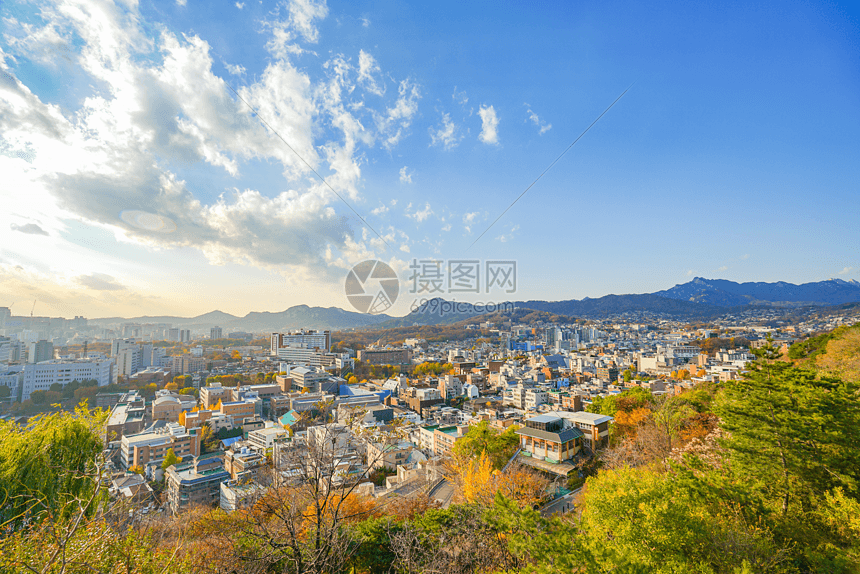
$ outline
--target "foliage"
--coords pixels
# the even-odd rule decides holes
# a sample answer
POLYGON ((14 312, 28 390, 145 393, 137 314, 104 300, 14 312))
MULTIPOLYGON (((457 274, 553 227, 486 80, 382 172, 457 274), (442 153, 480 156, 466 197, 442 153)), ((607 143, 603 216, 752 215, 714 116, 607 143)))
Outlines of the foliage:
POLYGON ((171 447, 167 452, 161 465, 163 470, 167 470, 171 466, 181 463, 183 459, 175 454, 174 450, 171 447))
POLYGON ((810 337, 801 341, 797 341, 790 346, 788 352, 788 357, 794 360, 809 359, 813 359, 820 354, 823 354, 829 341, 840 336, 848 331, 848 327, 842 326, 831 331, 810 337))
POLYGON ((490 426, 487 421, 482 421, 476 425, 472 425, 464 436, 455 442, 451 452, 456 457, 472 459, 486 453, 494 469, 501 469, 515 453, 519 446, 519 437, 515 432, 518 427, 514 425, 502 432, 490 426))
POLYGON ((397 474, 397 471, 388 467, 383 466, 375 469, 369 474, 368 479, 373 482, 375 486, 380 487, 385 485, 385 481, 388 476, 393 476, 397 474))
POLYGON ((816 366, 828 374, 837 376, 846 380, 854 382, 860 382, 860 325, 855 328, 847 329, 840 336, 836 336, 826 343, 826 353, 817 356, 815 362, 816 366))
POLYGON ((729 382, 718 398, 716 410, 722 421, 722 427, 729 433, 722 445, 730 452, 734 468, 750 480, 750 487, 759 491, 785 514, 793 507, 798 512, 808 511, 818 498, 831 488, 842 487, 855 498, 860 492, 860 388, 857 384, 825 376, 775 360, 773 348, 764 348, 764 360, 754 365, 742 379, 729 382))
POLYGON ((713 356, 721 349, 733 350, 743 348, 749 348, 751 343, 748 339, 741 337, 724 338, 712 337, 713 338, 702 339, 693 341, 691 344, 700 347, 703 352, 713 356))
POLYGON ((65 518, 71 511, 71 501, 87 497, 94 492, 95 486, 91 474, 105 442, 101 434, 106 414, 100 411, 89 413, 83 406, 73 411, 36 416, 25 428, 11 422, 0 420, 0 483, 0 522, 15 526, 23 523, 37 521, 46 516, 65 518))
POLYGON ((425 362, 416 366, 413 372, 415 377, 433 376, 437 376, 447 372, 453 369, 453 366, 449 363, 425 362))

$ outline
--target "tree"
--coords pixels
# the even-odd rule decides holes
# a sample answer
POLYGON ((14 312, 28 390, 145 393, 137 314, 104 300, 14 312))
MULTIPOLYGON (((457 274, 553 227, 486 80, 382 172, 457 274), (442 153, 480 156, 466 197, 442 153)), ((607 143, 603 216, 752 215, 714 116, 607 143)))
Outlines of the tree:
POLYGON ((740 380, 727 382, 724 390, 718 397, 715 410, 722 420, 722 426, 728 433, 721 443, 728 450, 733 469, 740 474, 784 515, 790 512, 806 512, 813 508, 828 490, 839 487, 855 498, 860 494, 860 390, 857 383, 851 383, 778 361, 778 352, 771 345, 755 351, 759 359, 740 380))
POLYGON ((354 375, 349 377, 348 382, 349 385, 353 385, 358 384, 358 380, 356 376, 354 375))
POLYGON ((37 390, 30 393, 30 399, 34 404, 38 405, 42 405, 46 404, 47 400, 47 395, 48 391, 41 390, 37 390))
POLYGON ((175 454, 174 450, 171 447, 167 452, 161 466, 163 470, 167 470, 171 466, 181 463, 183 459, 175 454))
MULTIPOLYGON (((254 564, 257 573, 265 571, 313 573, 345 572, 358 549, 351 526, 379 514, 379 502, 373 498, 359 496, 357 489, 380 459, 371 457, 366 461, 337 446, 342 438, 342 427, 328 423, 333 414, 333 403, 321 403, 316 414, 307 412, 303 422, 315 430, 302 439, 296 439, 280 447, 269 476, 261 478, 273 486, 266 491, 256 494, 250 507, 228 514, 218 514, 202 526, 222 543, 231 545, 232 554, 221 558, 219 566, 225 571, 247 571, 247 565, 254 564)), ((351 442, 355 447, 366 451, 369 442, 383 442, 396 439, 395 435, 377 429, 372 433, 357 422, 344 421, 352 430, 351 442)))
POLYGON ((4 385, 0 385, 0 399, 7 399, 11 397, 11 389, 8 387, 4 385))
POLYGON ((191 387, 187 387, 179 390, 179 394, 186 395, 188 395, 198 397, 199 393, 198 389, 191 387))
POLYGON ((104 443, 102 432, 106 414, 98 411, 91 415, 85 408, 79 408, 72 413, 64 412, 38 416, 26 427, 0 420, 0 489, 0 523, 14 526, 40 519, 44 516, 67 517, 73 509, 68 505, 71 501, 89 498, 97 488, 92 477, 97 455, 101 453, 104 443))
POLYGON ((218 439, 215 435, 211 426, 207 421, 202 426, 200 434, 200 439, 201 449, 203 453, 213 452, 217 450, 221 439, 218 439))
POLYGON ((465 435, 455 443, 452 452, 455 458, 468 459, 476 458, 482 454, 486 453, 494 469, 501 469, 513 455, 519 446, 519 437, 515 432, 518 427, 512 426, 502 432, 490 426, 486 420, 471 426, 465 435))

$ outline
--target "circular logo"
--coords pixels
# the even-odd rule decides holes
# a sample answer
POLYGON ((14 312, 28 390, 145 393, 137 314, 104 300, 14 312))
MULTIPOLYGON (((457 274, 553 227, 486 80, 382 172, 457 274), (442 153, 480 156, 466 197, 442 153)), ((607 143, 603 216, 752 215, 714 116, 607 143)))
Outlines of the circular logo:
POLYGON ((354 308, 363 313, 375 314, 385 312, 395 303, 399 293, 399 280, 394 270, 384 262, 376 260, 367 260, 355 265, 348 273, 345 282, 345 294, 354 308))

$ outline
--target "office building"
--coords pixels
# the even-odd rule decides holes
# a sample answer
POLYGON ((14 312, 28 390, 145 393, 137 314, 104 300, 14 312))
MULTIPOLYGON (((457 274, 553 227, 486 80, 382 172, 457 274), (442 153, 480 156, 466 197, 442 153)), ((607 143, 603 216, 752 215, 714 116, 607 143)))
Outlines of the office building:
POLYGON ((284 333, 272 333, 271 338, 271 354, 280 356, 279 350, 289 347, 293 347, 309 349, 319 351, 329 351, 331 346, 331 336, 330 331, 301 330, 299 331, 284 333))
POLYGON ((27 400, 32 392, 38 390, 49 390, 54 383, 64 387, 73 381, 81 382, 91 380, 96 380, 98 386, 107 386, 113 382, 114 364, 112 360, 90 360, 83 359, 74 361, 54 360, 47 361, 36 364, 28 364, 24 366, 22 400, 27 400))
POLYGON ((210 329, 210 338, 211 340, 222 339, 223 337, 223 332, 221 327, 216 326, 210 329))
POLYGON ((28 358, 29 363, 34 364, 53 359, 54 351, 53 343, 45 340, 39 340, 41 341, 31 343, 29 347, 28 358))

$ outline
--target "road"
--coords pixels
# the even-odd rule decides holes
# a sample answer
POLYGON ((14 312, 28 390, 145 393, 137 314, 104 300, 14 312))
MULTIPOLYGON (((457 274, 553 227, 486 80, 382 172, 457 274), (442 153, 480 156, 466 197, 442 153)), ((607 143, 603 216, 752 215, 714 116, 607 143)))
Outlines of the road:
POLYGON ((570 511, 575 508, 573 501, 582 488, 580 488, 564 496, 554 500, 548 503, 540 509, 542 516, 549 517, 555 514, 562 514, 570 511))
POLYGON ((431 498, 439 502, 443 508, 448 508, 450 505, 455 491, 453 485, 445 479, 439 484, 431 490, 430 494, 429 492, 431 498))

